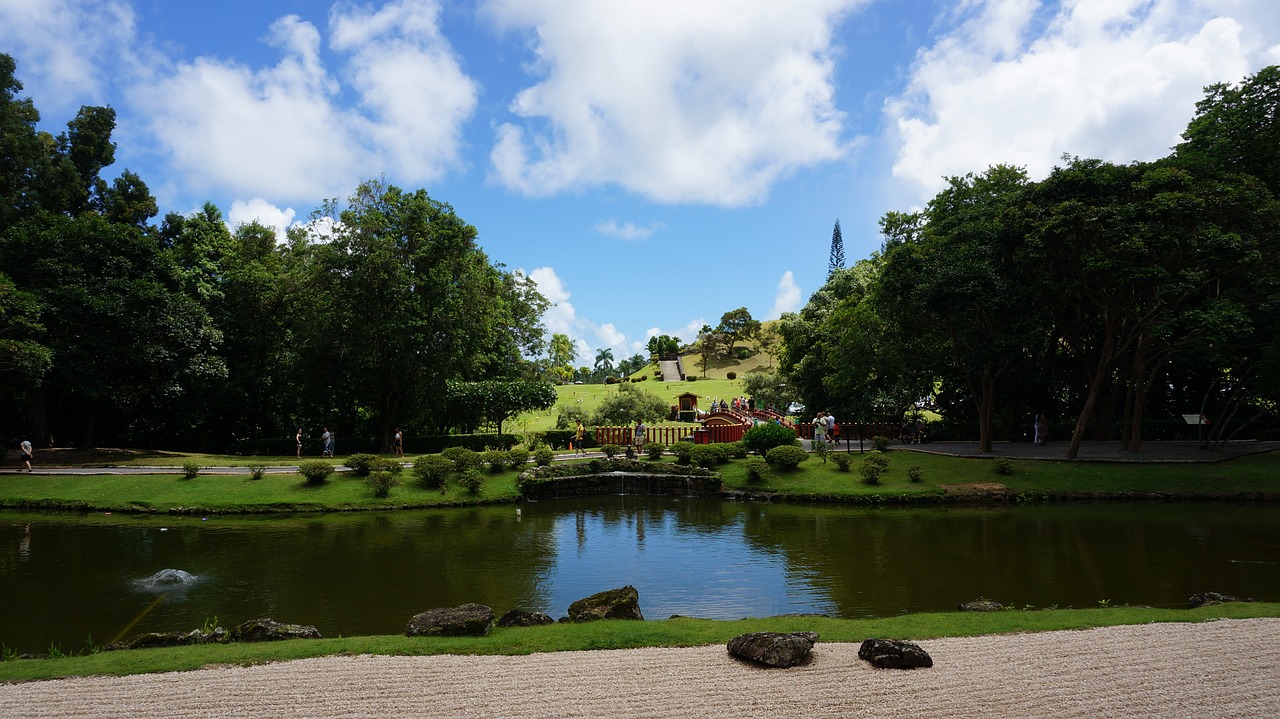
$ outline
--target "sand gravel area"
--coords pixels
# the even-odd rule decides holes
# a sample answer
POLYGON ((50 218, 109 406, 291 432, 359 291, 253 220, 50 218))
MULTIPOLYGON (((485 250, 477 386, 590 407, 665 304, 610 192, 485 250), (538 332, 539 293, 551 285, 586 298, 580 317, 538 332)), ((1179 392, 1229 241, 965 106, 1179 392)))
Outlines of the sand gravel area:
POLYGON ((519 657, 330 657, 250 667, 233 667, 119 678, 96 677, 0 685, 0 717, 285 717, 608 717, 834 717, 1280 717, 1280 619, 1250 619, 1188 624, 1156 624, 1073 631, 921 641, 936 665, 925 670, 876 670, 857 658, 857 644, 819 642, 808 665, 783 670, 758 668, 729 658, 723 646, 554 653, 519 657))

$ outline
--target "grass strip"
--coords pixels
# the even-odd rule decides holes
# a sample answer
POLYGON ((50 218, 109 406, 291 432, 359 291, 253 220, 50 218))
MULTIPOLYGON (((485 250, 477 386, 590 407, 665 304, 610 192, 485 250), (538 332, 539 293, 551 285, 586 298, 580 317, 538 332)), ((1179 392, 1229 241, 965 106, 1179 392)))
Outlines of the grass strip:
POLYGON ((817 631, 824 642, 860 642, 868 637, 917 640, 1029 632, 1088 629, 1109 626, 1167 622, 1199 622, 1225 618, 1280 617, 1280 603, 1232 603, 1189 610, 1122 607, 1075 609, 1014 610, 990 613, 925 613, 883 618, 839 619, 815 616, 789 616, 722 621, 682 618, 653 621, 607 621, 579 624, 558 624, 541 627, 495 629, 486 637, 425 638, 391 635, 162 648, 106 652, 42 659, 12 659, 0 662, 0 681, 10 682, 97 675, 128 675, 232 665, 242 666, 323 656, 371 654, 404 656, 453 655, 524 655, 543 652, 602 650, 647 647, 684 647, 723 644, 738 634, 760 631, 817 631))

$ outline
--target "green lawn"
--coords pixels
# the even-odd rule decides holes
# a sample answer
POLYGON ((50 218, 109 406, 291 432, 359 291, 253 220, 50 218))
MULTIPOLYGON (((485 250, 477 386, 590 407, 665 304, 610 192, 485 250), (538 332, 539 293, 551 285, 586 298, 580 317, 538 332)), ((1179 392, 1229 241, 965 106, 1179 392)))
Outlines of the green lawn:
POLYGON ((974 636, 1019 632, 1086 629, 1095 627, 1158 622, 1199 622, 1222 618, 1280 617, 1280 603, 1233 603, 1190 610, 1125 607, 970 613, 933 613, 869 619, 843 619, 791 616, 724 621, 683 618, 641 622, 619 620, 525 628, 494 629, 489 636, 469 638, 375 636, 101 652, 46 659, 0 661, 0 681, 24 681, 86 675, 123 675, 196 669, 213 665, 247 665, 337 654, 432 655, 523 655, 541 652, 649 647, 678 647, 723 644, 738 634, 759 631, 817 631, 824 642, 860 642, 867 638, 924 640, 941 637, 974 636))

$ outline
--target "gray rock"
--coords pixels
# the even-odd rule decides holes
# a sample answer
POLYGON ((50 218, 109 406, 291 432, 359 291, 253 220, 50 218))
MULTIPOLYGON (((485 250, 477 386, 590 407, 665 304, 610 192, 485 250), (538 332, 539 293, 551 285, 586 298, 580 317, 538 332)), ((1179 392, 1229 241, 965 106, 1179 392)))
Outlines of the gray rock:
POLYGON ((104 648, 108 651, 179 646, 195 643, 189 633, 177 632, 149 632, 135 635, 118 642, 112 643, 104 648))
POLYGON ((469 603, 457 607, 432 609, 415 615, 409 622, 406 631, 406 636, 487 636, 494 622, 494 615, 491 607, 473 603, 469 603))
POLYGON ((497 622, 497 627, 519 627, 540 626, 554 623, 554 619, 545 613, 513 609, 501 617, 497 622))
POLYGON ((1228 595, 1225 595, 1214 592, 1206 592, 1192 595, 1188 601, 1188 608, 1191 609, 1231 602, 1251 602, 1255 599, 1249 598, 1240 598, 1228 595))
POLYGON ((163 569, 151 576, 147 581, 152 586, 158 587, 173 586, 189 584, 196 581, 197 577, 183 570, 177 569, 163 569))
POLYGON ((996 601, 979 597, 974 601, 963 603, 959 605, 959 611, 968 612, 996 612, 1004 610, 1004 606, 1000 603, 996 601))
POLYGON ((894 640, 866 639, 859 648, 859 657, 869 662, 876 668, 898 668, 902 669, 929 668, 933 666, 932 659, 924 649, 912 642, 894 640))
POLYGON ((739 659, 755 662, 766 666, 784 668, 798 665, 807 661, 813 646, 819 638, 818 632, 781 633, 773 632, 757 632, 740 635, 730 640, 727 645, 729 654, 739 659))
POLYGON ((230 632, 229 637, 231 641, 253 642, 264 641, 273 641, 291 639, 311 639, 320 638, 321 634, 315 627, 310 625, 290 624, 277 622, 269 618, 260 618, 247 621, 233 628, 230 632))
POLYGON ((574 602, 569 606, 567 620, 573 622, 581 622, 605 619, 615 619, 644 620, 638 601, 638 591, 634 586, 628 585, 621 588, 608 590, 574 602))

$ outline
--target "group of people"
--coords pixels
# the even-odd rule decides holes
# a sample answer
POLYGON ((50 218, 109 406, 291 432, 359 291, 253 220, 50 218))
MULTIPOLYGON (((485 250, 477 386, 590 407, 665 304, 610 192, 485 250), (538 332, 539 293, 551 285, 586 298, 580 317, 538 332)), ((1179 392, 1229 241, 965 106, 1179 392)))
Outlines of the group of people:
POLYGON ((825 411, 819 411, 812 421, 814 442, 818 443, 833 442, 839 442, 840 427, 833 414, 825 411))
MULTIPOLYGON (((321 457, 334 457, 334 434, 328 427, 324 427, 321 437, 322 447, 321 457)), ((296 444, 296 457, 301 458, 301 454, 303 445, 303 431, 300 426, 296 432, 295 440, 296 444)))
POLYGON ((721 398, 713 398, 711 404, 710 412, 727 411, 731 409, 736 412, 742 412, 747 413, 754 412, 755 408, 755 402, 754 397, 750 398, 744 397, 734 397, 731 401, 727 401, 721 398))

